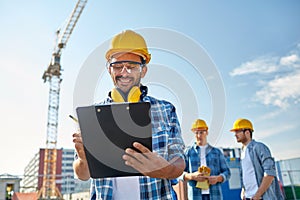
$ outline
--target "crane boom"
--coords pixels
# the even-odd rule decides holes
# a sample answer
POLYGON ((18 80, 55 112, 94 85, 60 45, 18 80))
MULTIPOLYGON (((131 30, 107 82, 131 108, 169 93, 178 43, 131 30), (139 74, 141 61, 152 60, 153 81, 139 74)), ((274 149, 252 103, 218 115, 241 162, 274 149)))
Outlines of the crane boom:
POLYGON ((56 184, 57 174, 56 176, 57 151, 56 147, 57 141, 58 116, 59 104, 60 88, 60 84, 62 80, 61 75, 61 68, 60 61, 62 49, 65 47, 80 16, 88 0, 78 0, 76 5, 71 14, 63 32, 58 31, 56 44, 52 56, 51 61, 47 69, 44 73, 42 77, 45 83, 47 80, 50 84, 49 94, 48 113, 47 130, 47 134, 46 147, 44 153, 43 179, 41 188, 38 195, 40 200, 57 199, 62 199, 61 195, 56 184))
POLYGON ((76 24, 87 2, 87 0, 79 0, 76 5, 71 14, 68 21, 67 26, 65 26, 64 30, 59 38, 57 47, 56 52, 56 53, 60 53, 61 49, 64 48, 68 41, 70 36, 71 35, 76 24))

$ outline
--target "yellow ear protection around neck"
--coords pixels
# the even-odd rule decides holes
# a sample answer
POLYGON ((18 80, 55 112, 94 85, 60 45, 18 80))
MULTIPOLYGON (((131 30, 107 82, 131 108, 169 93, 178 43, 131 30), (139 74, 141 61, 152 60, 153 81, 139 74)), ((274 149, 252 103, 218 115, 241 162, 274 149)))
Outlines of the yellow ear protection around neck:
POLYGON ((113 88, 109 95, 115 103, 116 102, 137 102, 141 99, 147 95, 147 87, 145 86, 141 86, 140 88, 137 86, 133 86, 135 87, 132 87, 127 96, 122 91, 117 88, 113 88))

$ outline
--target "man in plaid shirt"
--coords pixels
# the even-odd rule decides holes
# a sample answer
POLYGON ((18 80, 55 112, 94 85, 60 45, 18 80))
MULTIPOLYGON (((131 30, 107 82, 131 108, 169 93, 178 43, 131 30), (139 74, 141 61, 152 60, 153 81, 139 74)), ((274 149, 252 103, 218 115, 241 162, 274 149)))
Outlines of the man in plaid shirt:
MULTIPOLYGON (((170 103, 166 101, 157 99, 147 95, 147 88, 140 83, 141 79, 145 76, 147 69, 146 65, 150 60, 151 57, 149 53, 145 42, 142 36, 130 30, 126 30, 115 36, 112 40, 110 49, 106 52, 107 64, 107 68, 116 87, 110 93, 108 98, 101 104, 109 104, 115 102, 135 102, 142 101, 151 103, 152 143, 152 152, 147 148, 138 142, 134 142, 133 146, 143 154, 139 153, 131 148, 127 148, 124 153, 123 157, 125 164, 132 167, 145 176, 140 176, 92 179, 91 190, 91 199, 106 199, 104 200, 117 199, 135 200, 162 199, 168 200, 174 198, 174 192, 170 180, 176 178, 181 175, 185 166, 183 150, 184 146, 179 123, 174 106, 170 103)), ((73 164, 74 170, 79 179, 86 180, 90 179, 90 174, 84 150, 80 133, 73 133, 73 140, 77 154, 77 158, 73 164)))

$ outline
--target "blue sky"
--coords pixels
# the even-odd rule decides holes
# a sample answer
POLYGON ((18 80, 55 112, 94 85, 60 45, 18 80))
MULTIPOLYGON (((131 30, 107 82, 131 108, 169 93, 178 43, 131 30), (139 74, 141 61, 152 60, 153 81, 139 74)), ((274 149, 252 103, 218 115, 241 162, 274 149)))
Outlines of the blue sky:
MULTIPOLYGON (((60 100, 58 142, 57 147, 73 148, 71 134, 77 128, 67 116, 74 111, 73 104, 76 81, 84 64, 95 50, 115 34, 125 29, 134 29, 142 32, 147 28, 166 30, 185 37, 203 49, 203 53, 212 61, 213 67, 218 73, 211 77, 194 72, 189 59, 184 60, 182 55, 177 55, 159 50, 159 46, 154 46, 151 52, 153 58, 149 66, 149 71, 155 71, 154 76, 148 77, 150 95, 172 101, 177 107, 179 117, 182 123, 184 139, 188 145, 193 138, 189 128, 195 117, 205 118, 209 125, 214 119, 222 119, 224 107, 224 120, 218 120, 223 128, 217 132, 210 132, 210 143, 220 147, 239 147, 233 135, 228 131, 236 118, 243 117, 249 118, 254 124, 254 138, 267 144, 277 160, 298 157, 300 152, 299 122, 300 112, 300 2, 296 0, 284 1, 275 0, 259 1, 206 1, 192 0, 187 2, 166 0, 162 1, 154 0, 150 2, 142 1, 88 1, 81 17, 63 53, 61 62, 63 69, 60 100), (224 97, 216 100, 216 94, 210 88, 221 81, 224 97), (166 76, 158 76, 162 68, 166 76), (185 86, 195 93, 183 90, 185 86), (158 78, 166 83, 159 85, 158 78), (186 113, 194 108, 195 112, 186 113), (220 116, 216 116, 220 107, 220 116), (168 86, 175 82, 175 86, 168 86)), ((22 174, 26 165, 39 149, 46 146, 46 131, 49 84, 43 83, 42 76, 50 60, 54 44, 56 29, 63 26, 77 1, 62 1, 58 0, 46 1, 10 1, 0 1, 1 46, 0 87, 2 93, 1 104, 1 135, 0 156, 5 161, 0 163, 0 173, 22 174)), ((107 92, 112 86, 105 72, 99 80, 95 93, 95 101, 104 98, 107 92)), ((171 38, 157 37, 155 39, 170 40, 168 44, 183 45, 171 38)), ((183 53, 198 55, 193 48, 183 53)), ((146 40, 152 41, 153 36, 148 34, 146 40)), ((99 61, 99 69, 103 69, 103 63, 99 61)), ((210 131, 215 129, 210 126, 210 131)))

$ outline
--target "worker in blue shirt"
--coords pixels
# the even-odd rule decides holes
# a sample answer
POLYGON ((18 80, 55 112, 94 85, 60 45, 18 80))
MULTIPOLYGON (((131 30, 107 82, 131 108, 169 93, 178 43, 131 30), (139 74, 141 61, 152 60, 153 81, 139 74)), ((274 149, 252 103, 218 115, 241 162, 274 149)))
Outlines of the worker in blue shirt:
POLYGON ((201 119, 196 119, 192 125, 192 129, 191 129, 195 136, 196 141, 193 145, 188 147, 185 151, 186 159, 186 167, 183 174, 180 178, 182 180, 187 181, 188 191, 188 196, 189 200, 221 200, 223 199, 222 195, 221 184, 229 179, 231 174, 225 158, 221 150, 208 144, 207 140, 208 132, 208 127, 205 121, 201 119), (198 170, 201 166, 209 169, 210 173, 208 176, 198 170), (202 187, 204 182, 207 184, 206 187, 202 187))
POLYGON ((252 138, 254 130, 251 121, 243 118, 239 118, 234 122, 233 127, 230 131, 235 133, 235 135, 237 142, 242 143, 241 163, 242 173, 242 181, 243 185, 241 195, 242 200, 257 200, 261 199, 268 200, 283 200, 284 198, 279 185, 276 172, 275 162, 268 147, 264 144, 256 141, 252 138))

